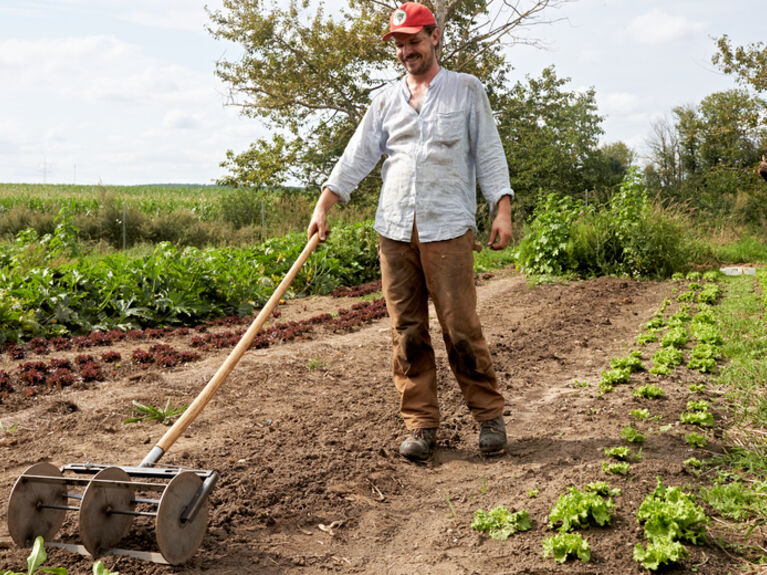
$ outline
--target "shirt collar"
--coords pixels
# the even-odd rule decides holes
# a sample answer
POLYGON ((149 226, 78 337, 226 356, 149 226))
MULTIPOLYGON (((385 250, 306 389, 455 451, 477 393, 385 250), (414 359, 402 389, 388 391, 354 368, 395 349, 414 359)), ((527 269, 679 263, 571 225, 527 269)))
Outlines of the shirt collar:
MULTIPOLYGON (((440 66, 439 70, 435 77, 431 80, 429 88, 430 90, 436 87, 440 83, 446 72, 444 68, 440 66)), ((407 74, 404 74, 401 80, 401 89, 406 101, 410 98, 411 94, 407 84, 407 74)))

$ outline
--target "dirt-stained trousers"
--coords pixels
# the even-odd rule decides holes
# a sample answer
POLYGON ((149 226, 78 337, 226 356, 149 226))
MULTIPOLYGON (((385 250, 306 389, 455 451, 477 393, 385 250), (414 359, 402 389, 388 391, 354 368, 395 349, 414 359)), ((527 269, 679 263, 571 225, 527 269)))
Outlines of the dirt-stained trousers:
POLYGON ((379 251, 384 295, 392 329, 394 382, 401 398, 400 413, 408 429, 439 427, 440 416, 438 400, 435 357, 429 332, 428 297, 432 298, 445 342, 449 363, 472 415, 479 422, 502 415, 505 400, 498 390, 488 346, 483 336, 476 308, 476 293, 473 268, 474 233, 470 230, 462 236, 451 240, 420 243, 415 225, 410 242, 401 242, 379 236, 379 251))

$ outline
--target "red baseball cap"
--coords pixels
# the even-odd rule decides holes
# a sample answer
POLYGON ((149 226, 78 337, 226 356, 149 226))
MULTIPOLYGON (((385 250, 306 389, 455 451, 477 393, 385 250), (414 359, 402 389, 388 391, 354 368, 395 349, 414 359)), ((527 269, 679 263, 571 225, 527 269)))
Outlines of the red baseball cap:
POLYGON ((390 31, 382 37, 382 41, 386 41, 395 33, 416 34, 425 26, 432 25, 436 25, 436 21, 432 12, 424 5, 414 2, 406 2, 392 13, 390 19, 390 31))

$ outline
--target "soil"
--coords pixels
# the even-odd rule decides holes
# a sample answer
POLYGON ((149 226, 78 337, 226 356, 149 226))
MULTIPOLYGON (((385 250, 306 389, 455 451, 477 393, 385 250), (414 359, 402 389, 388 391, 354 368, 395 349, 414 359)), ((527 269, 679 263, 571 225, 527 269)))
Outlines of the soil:
MULTIPOLYGON (((686 371, 658 379, 642 372, 610 393, 601 394, 597 385, 611 358, 628 355, 645 323, 672 293, 673 284, 608 278, 531 286, 525 277, 508 270, 478 280, 479 311, 507 403, 508 448, 504 455, 485 459, 477 450, 478 429, 462 400, 443 349, 437 348, 442 421, 434 460, 420 465, 400 458, 397 447, 406 434, 398 414, 398 399, 390 377, 390 334, 386 317, 348 333, 335 333, 317 328, 293 341, 247 352, 212 402, 163 458, 159 465, 218 470, 221 477, 211 496, 207 531, 197 553, 185 564, 173 567, 107 554, 104 564, 122 574, 343 573, 396 574, 584 573, 588 574, 645 573, 632 557, 633 548, 644 536, 634 514, 660 476, 666 485, 694 486, 700 481, 687 472, 682 462, 693 455, 684 440, 685 427, 677 422, 690 396, 687 385, 706 379, 686 371), (554 533, 547 526, 549 511, 562 493, 600 479, 621 490, 610 527, 584 530, 592 550, 591 562, 570 561, 562 566, 542 556, 542 539, 554 533), (470 528, 474 511, 498 506, 529 510, 533 529, 498 542, 470 528), (607 476, 601 469, 605 448, 622 444, 621 429, 632 422, 647 434, 641 457, 625 476, 607 476), (663 400, 637 400, 631 389, 652 380, 668 393, 663 400), (628 410, 646 406, 660 421, 636 422, 628 410)), ((134 399, 152 405, 181 405, 193 398, 224 360, 229 350, 203 350, 198 360, 170 368, 134 366, 128 359, 137 344, 123 341, 111 347, 125 359, 111 366, 104 381, 78 384, 23 400, 11 395, 0 407, 0 422, 19 428, 0 434, 3 462, 0 495, 6 501, 17 477, 37 461, 137 465, 167 428, 155 422, 124 424, 134 399)), ((691 555, 668 573, 722 574, 737 569, 739 561, 712 543, 687 547, 691 555)), ((311 297, 283 304, 279 321, 298 320, 349 307, 361 298, 311 297)), ((5 505, 0 512, 0 567, 21 570, 29 551, 16 547, 8 534, 5 505)), ((47 565, 68 567, 70 574, 90 573, 93 559, 51 548, 47 565)), ((147 549, 153 545, 155 528, 152 520, 137 518, 124 545, 147 549)), ((58 535, 60 540, 78 543, 77 516, 70 512, 58 535)), ((190 338, 171 335, 158 341, 182 348, 190 338)), ((18 364, 3 353, 0 368, 16 374, 18 364)), ((718 440, 710 436, 708 450, 721 450, 718 440)), ((42 360, 76 355, 53 352, 42 360)), ((709 387, 706 398, 715 402, 717 392, 709 387)), ((643 348, 647 366, 652 348, 643 348)), ((431 333, 440 333, 434 317, 431 333)), ((725 415, 716 413, 720 427, 725 415)))

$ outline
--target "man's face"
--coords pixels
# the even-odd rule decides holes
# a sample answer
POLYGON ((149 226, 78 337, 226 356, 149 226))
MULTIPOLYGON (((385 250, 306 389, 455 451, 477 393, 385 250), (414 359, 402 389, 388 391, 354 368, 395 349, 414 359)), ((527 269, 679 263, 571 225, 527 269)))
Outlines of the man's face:
POLYGON ((395 33, 393 35, 397 58, 411 75, 420 75, 429 71, 436 60, 436 47, 438 44, 439 30, 435 29, 430 35, 423 29, 415 34, 395 33))

